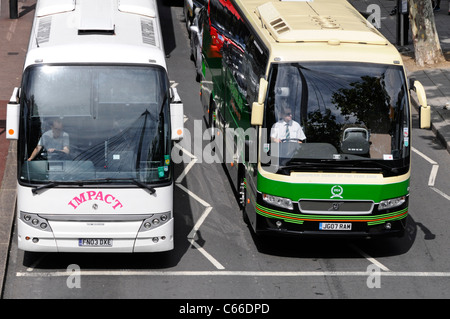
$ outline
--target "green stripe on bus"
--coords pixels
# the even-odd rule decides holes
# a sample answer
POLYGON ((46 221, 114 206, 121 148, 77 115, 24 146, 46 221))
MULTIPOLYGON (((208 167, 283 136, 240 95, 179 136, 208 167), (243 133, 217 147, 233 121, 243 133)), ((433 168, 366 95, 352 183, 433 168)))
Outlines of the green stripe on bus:
POLYGON ((297 223, 301 224, 305 221, 312 221, 347 222, 367 222, 368 225, 374 225, 405 218, 408 214, 408 208, 398 211, 384 214, 374 215, 359 215, 355 216, 329 215, 310 215, 290 213, 276 210, 265 207, 257 203, 256 208, 256 212, 261 215, 265 217, 273 218, 282 219, 288 222, 297 223))
POLYGON ((330 184, 308 183, 294 183, 272 180, 258 174, 258 191, 268 194, 288 198, 294 201, 302 199, 329 200, 327 199, 344 200, 371 200, 375 203, 378 203, 382 200, 403 196, 409 194, 409 178, 401 182, 389 184, 330 184), (332 192, 335 186, 341 187, 338 192, 332 192))

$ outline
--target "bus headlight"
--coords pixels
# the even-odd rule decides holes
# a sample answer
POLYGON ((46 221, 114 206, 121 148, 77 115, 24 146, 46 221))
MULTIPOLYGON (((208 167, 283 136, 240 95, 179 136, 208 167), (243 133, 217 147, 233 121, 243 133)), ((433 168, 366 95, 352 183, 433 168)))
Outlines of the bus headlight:
POLYGON ((52 231, 47 220, 36 214, 21 212, 20 213, 19 218, 28 225, 35 228, 46 231, 52 231))
POLYGON ((147 231, 155 229, 163 225, 170 220, 172 215, 170 211, 162 213, 156 213, 154 214, 150 217, 144 220, 139 230, 139 232, 147 231))
POLYGON ((402 205, 406 200, 406 196, 402 196, 400 197, 394 198, 386 200, 380 201, 378 208, 378 210, 381 210, 393 208, 402 205))
POLYGON ((263 200, 268 203, 276 206, 290 210, 293 210, 293 204, 291 200, 287 198, 280 197, 267 194, 262 194, 263 200))

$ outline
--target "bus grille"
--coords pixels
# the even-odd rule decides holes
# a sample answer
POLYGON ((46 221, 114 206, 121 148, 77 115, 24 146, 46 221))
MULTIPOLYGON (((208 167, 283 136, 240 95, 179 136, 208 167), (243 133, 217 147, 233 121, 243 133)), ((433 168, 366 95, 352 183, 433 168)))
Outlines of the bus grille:
POLYGON ((315 214, 341 214, 360 215, 371 214, 373 209, 374 204, 373 201, 350 201, 346 200, 342 201, 328 200, 299 200, 299 204, 300 212, 308 214, 308 213, 315 214))

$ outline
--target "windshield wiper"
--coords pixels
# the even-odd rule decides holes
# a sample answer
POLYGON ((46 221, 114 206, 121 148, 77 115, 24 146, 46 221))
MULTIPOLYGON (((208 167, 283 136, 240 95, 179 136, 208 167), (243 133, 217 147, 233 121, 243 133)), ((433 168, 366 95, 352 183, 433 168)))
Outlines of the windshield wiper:
POLYGON ((141 182, 139 180, 135 179, 129 179, 138 186, 142 188, 146 189, 150 191, 150 194, 154 194, 156 191, 157 190, 153 187, 151 187, 151 186, 141 182))
POLYGON ((292 170, 309 171, 317 171, 326 169, 330 168, 330 166, 323 162, 312 162, 304 161, 293 159, 292 159, 288 161, 287 160, 286 165, 280 165, 278 169, 278 172, 282 174, 289 174, 292 170))
POLYGON ((373 167, 355 166, 356 163, 351 163, 343 161, 329 160, 321 160, 318 162, 310 162, 298 160, 293 159, 287 162, 288 165, 280 166, 278 171, 285 174, 289 174, 293 170, 322 171, 359 171, 374 172, 378 172, 382 171, 382 167, 373 167))
POLYGON ((398 174, 401 170, 405 168, 406 167, 395 167, 388 165, 384 164, 383 161, 370 159, 365 159, 360 161, 358 160, 347 160, 343 162, 347 164, 348 165, 353 166, 357 169, 378 169, 383 171, 383 173, 387 173, 389 176, 398 174), (359 166, 354 166, 356 165, 361 165, 359 166))
POLYGON ((150 194, 154 194, 156 191, 156 189, 147 184, 143 183, 136 179, 132 178, 103 178, 99 179, 84 180, 72 181, 54 181, 41 186, 37 186, 32 189, 32 194, 37 194, 41 190, 54 187, 60 185, 77 185, 82 186, 86 184, 92 184, 101 182, 105 182, 107 183, 117 181, 128 181, 133 183, 141 188, 149 190, 150 194))
POLYGON ((324 159, 317 162, 312 162, 302 161, 298 159, 292 159, 287 162, 287 165, 279 167, 279 171, 288 173, 292 170, 298 169, 305 170, 315 170, 338 171, 340 170, 351 171, 380 172, 387 173, 387 175, 393 175, 398 174, 403 167, 394 167, 384 164, 379 161, 369 160, 371 159, 358 161, 354 160, 328 160, 324 159))
POLYGON ((140 181, 136 179, 132 178, 101 178, 99 179, 95 179, 79 181, 79 183, 84 184, 103 182, 109 183, 110 182, 115 182, 128 181, 133 183, 141 188, 146 189, 150 191, 150 194, 154 194, 157 190, 155 188, 140 181))
POLYGON ((40 186, 36 186, 32 189, 32 193, 35 194, 36 194, 41 190, 49 188, 52 188, 56 186, 63 185, 77 185, 82 186, 84 182, 80 181, 52 181, 48 183, 40 186))
POLYGON ((33 195, 38 194, 39 191, 43 189, 52 188, 56 186, 64 184, 69 184, 65 182, 51 182, 44 185, 39 186, 35 186, 32 190, 33 195))

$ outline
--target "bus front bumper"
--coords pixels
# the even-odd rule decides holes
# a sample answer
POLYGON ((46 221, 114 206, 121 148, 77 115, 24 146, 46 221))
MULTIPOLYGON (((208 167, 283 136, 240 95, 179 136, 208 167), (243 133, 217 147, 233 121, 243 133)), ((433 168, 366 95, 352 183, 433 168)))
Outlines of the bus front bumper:
POLYGON ((114 222, 92 223, 74 222, 66 222, 50 223, 51 231, 45 231, 29 226, 18 218, 18 248, 25 251, 44 252, 113 252, 122 253, 145 252, 156 252, 172 250, 174 248, 173 229, 173 218, 166 223, 152 230, 148 230, 143 232, 138 231, 143 222, 114 222), (75 233, 73 229, 77 230, 75 233))
POLYGON ((363 238, 386 237, 403 237, 406 228, 407 218, 407 210, 396 219, 388 219, 375 222, 354 220, 311 220, 297 221, 293 222, 290 220, 273 218, 257 214, 256 221, 255 233, 259 235, 297 236, 306 237, 325 237, 348 238, 363 238))

